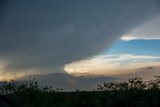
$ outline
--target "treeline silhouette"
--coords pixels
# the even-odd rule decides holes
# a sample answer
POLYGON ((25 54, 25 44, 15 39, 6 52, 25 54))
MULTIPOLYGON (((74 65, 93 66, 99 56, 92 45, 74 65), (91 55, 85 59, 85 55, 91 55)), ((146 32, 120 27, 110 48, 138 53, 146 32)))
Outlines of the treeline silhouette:
POLYGON ((16 107, 122 107, 120 106, 127 107, 159 107, 160 105, 160 76, 153 76, 156 77, 152 80, 147 81, 143 81, 143 78, 139 77, 136 77, 130 78, 126 81, 107 82, 97 85, 97 89, 93 91, 84 91, 66 92, 62 90, 64 89, 56 89, 52 87, 44 86, 39 86, 37 81, 34 79, 30 81, 23 82, 19 82, 12 80, 8 82, 3 82, 0 86, 0 94, 2 95, 14 103, 16 107))
POLYGON ((105 82, 101 85, 97 85, 97 90, 102 91, 115 91, 126 90, 124 91, 131 90, 159 90, 160 88, 160 76, 153 76, 155 77, 154 80, 144 81, 143 82, 143 78, 139 77, 137 77, 129 78, 128 81, 118 82, 105 82))

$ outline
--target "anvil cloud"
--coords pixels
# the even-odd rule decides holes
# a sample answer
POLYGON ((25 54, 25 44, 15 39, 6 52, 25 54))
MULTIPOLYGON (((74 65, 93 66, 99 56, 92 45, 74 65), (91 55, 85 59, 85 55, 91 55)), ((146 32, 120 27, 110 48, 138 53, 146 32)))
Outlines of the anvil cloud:
POLYGON ((63 72, 62 67, 67 63, 68 63, 85 58, 89 56, 95 55, 111 46, 114 41, 133 28, 151 18, 155 15, 159 13, 159 4, 158 0, 92 0, 6 0, 1 0, 0 3, 0 54, 1 68, 0 72, 6 73, 7 72, 21 72, 28 71, 40 73, 59 72, 63 72))

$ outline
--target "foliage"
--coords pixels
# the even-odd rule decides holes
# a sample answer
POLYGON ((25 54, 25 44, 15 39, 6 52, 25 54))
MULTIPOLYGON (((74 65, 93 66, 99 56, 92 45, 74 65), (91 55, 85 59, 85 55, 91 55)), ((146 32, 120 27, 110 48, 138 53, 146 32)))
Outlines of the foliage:
POLYGON ((64 92, 64 90, 58 88, 54 90, 52 87, 43 87, 38 85, 37 81, 33 80, 28 82, 17 82, 12 80, 1 85, 0 88, 1 92, 3 92, 4 96, 13 102, 16 106, 17 107, 122 107, 120 106, 127 107, 158 107, 160 104, 160 76, 155 76, 154 80, 147 81, 143 81, 143 79, 139 77, 136 77, 130 78, 126 81, 118 82, 105 82, 102 84, 97 86, 97 90, 93 91, 82 91, 78 90, 74 92, 64 92))
POLYGON ((54 91, 52 87, 44 86, 39 86, 37 81, 34 79, 32 79, 32 80, 24 82, 23 80, 23 82, 19 81, 10 80, 9 82, 5 81, 0 87, 0 92, 1 96, 3 93, 4 95, 11 94, 23 93, 27 94, 35 92, 50 92, 54 91))
POLYGON ((147 81, 145 82, 141 79, 143 78, 137 77, 129 78, 128 81, 118 82, 105 82, 101 85, 97 85, 97 90, 102 91, 107 91, 105 90, 109 91, 113 91, 126 90, 144 90, 154 88, 154 87, 159 88, 160 82, 160 77, 158 76, 156 76, 156 79, 151 81, 147 81))

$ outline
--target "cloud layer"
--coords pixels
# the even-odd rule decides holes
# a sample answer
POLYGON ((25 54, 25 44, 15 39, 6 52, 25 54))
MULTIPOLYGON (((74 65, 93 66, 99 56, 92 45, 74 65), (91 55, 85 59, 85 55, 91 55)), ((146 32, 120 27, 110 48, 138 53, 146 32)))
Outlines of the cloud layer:
POLYGON ((159 4, 158 0, 123 0, 119 1, 115 0, 53 0, 14 0, 4 1, 2 0, 0 4, 1 4, 0 19, 0 52, 1 68, 1 72, 9 72, 36 71, 45 73, 48 72, 60 72, 62 69, 64 64, 72 62, 72 61, 81 59, 97 54, 107 48, 118 38, 130 30, 134 27, 147 20, 159 12, 159 4))
POLYGON ((97 75, 104 76, 104 75, 109 76, 113 76, 126 75, 130 74, 134 75, 134 74, 139 72, 140 71, 139 69, 150 67, 160 67, 160 56, 144 56, 140 55, 124 54, 118 54, 116 55, 101 55, 92 57, 87 59, 74 62, 70 63, 71 64, 66 64, 64 69, 70 74, 72 74, 76 76, 93 76, 97 75))
POLYGON ((127 34, 121 37, 122 40, 128 40, 126 41, 131 40, 141 39, 148 40, 160 40, 160 14, 159 14, 154 17, 154 18, 147 22, 142 24, 137 27, 133 29, 127 34))

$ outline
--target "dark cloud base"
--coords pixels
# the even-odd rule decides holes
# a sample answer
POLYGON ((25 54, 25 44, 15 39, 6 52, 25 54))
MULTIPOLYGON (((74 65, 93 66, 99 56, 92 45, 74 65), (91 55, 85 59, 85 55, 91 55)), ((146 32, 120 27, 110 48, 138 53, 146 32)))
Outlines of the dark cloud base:
POLYGON ((12 0, 6 2, 2 0, 0 3, 0 17, 0 57, 5 63, 4 69, 7 71, 21 71, 31 69, 38 69, 39 72, 44 70, 47 72, 51 71, 56 72, 63 67, 64 64, 69 63, 75 60, 82 59, 99 53, 108 48, 114 41, 137 25, 146 21, 159 12, 159 4, 158 0, 123 0, 119 1, 115 0, 63 0, 18 0, 10 1, 12 0))

